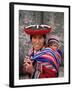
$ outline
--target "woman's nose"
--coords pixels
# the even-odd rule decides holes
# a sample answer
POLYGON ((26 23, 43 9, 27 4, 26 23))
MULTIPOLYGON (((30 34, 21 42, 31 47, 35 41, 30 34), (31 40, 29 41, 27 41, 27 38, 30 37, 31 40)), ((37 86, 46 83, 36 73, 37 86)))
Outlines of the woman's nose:
POLYGON ((39 43, 39 39, 36 39, 36 42, 39 43))

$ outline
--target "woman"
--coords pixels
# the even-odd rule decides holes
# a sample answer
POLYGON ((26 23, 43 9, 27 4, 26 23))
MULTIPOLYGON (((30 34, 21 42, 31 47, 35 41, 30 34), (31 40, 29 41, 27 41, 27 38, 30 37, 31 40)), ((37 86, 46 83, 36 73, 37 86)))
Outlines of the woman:
POLYGON ((32 44, 32 48, 29 52, 29 58, 27 58, 27 60, 26 59, 25 57, 24 64, 23 63, 24 67, 25 69, 26 67, 26 70, 24 69, 26 72, 30 73, 32 79, 33 78, 51 78, 59 76, 58 75, 58 68, 57 64, 58 62, 56 57, 54 53, 54 52, 51 51, 50 48, 47 48, 45 47, 46 43, 46 34, 50 32, 51 31, 51 27, 46 25, 32 25, 34 26, 29 26, 24 29, 25 32, 30 35, 30 37, 32 44), (26 62, 25 61, 29 61, 31 62, 32 60, 32 65, 31 63, 29 67, 29 65, 25 65, 26 62))

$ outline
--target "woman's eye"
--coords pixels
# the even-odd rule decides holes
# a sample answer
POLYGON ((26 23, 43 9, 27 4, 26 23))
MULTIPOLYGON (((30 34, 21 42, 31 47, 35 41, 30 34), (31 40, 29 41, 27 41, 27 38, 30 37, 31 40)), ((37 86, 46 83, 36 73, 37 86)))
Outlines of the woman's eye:
POLYGON ((28 62, 29 65, 32 63, 28 62))
POLYGON ((39 39, 42 39, 42 37, 39 37, 39 39))

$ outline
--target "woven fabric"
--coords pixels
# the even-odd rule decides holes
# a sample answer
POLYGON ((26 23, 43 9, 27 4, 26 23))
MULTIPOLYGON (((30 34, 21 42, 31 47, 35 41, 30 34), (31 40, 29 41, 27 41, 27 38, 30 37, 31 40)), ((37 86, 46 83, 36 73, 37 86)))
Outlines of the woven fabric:
POLYGON ((51 48, 43 48, 40 52, 40 50, 34 53, 35 52, 31 49, 29 52, 31 59, 32 60, 37 62, 36 70, 34 78, 35 77, 36 79, 36 77, 39 78, 37 77, 42 78, 58 77, 57 76, 58 72, 61 61, 61 57, 58 52, 53 51, 51 48), (31 52, 30 53, 30 51, 31 51, 31 52), (39 72, 39 73, 38 74, 38 72, 39 72), (40 72, 41 72, 41 73, 40 74, 40 72))

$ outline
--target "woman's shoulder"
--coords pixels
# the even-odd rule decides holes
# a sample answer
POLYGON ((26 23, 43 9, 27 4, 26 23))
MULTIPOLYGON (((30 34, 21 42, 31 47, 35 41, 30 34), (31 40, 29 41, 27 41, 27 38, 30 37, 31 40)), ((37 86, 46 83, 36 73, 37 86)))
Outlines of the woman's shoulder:
POLYGON ((48 50, 52 48, 49 47, 45 47, 41 50, 48 50))
POLYGON ((46 52, 52 51, 52 49, 48 47, 46 47, 41 50, 43 51, 48 51, 46 52))

